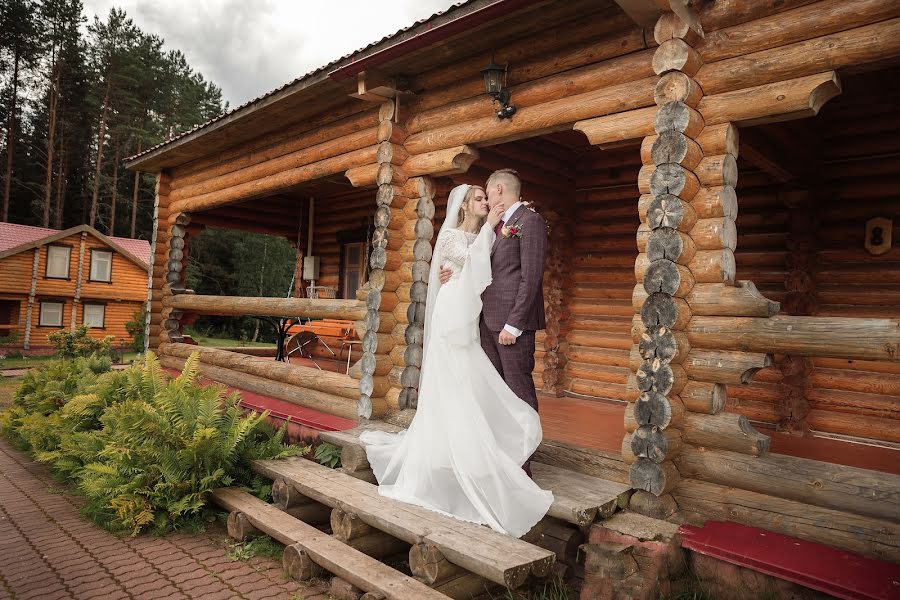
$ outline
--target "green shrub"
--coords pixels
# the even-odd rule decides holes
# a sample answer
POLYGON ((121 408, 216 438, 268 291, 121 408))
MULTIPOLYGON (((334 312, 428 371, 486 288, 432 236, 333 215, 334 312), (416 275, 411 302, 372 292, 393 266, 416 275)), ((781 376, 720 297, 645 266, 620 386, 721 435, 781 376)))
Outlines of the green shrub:
POLYGON ((125 323, 125 329, 132 338, 131 347, 135 352, 142 353, 144 350, 146 317, 146 309, 133 313, 131 320, 125 323))
POLYGON ((95 354, 109 355, 111 344, 114 337, 108 336, 100 340, 88 336, 88 326, 82 326, 72 331, 62 329, 49 334, 48 339, 56 348, 56 353, 59 358, 72 358, 83 357, 95 354))
POLYGON ((27 377, 17 394, 14 408, 3 415, 2 426, 5 433, 86 496, 85 514, 109 529, 130 531, 133 535, 146 528, 161 532, 175 528, 196 527, 213 516, 206 503, 209 492, 221 486, 239 486, 263 498, 270 494, 270 482, 250 470, 251 461, 302 454, 305 449, 282 444, 285 428, 276 431, 264 421, 266 414, 242 414, 239 394, 226 394, 223 386, 203 386, 198 383, 198 354, 192 355, 180 376, 170 381, 151 352, 143 364, 118 372, 99 373, 109 368, 109 361, 94 357, 53 363, 49 368, 27 377))

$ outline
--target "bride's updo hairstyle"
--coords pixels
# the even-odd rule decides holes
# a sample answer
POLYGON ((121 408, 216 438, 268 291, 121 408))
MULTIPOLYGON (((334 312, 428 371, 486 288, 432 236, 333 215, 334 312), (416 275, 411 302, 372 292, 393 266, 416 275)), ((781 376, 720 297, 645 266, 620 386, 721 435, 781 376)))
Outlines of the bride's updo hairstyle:
MULTIPOLYGON (((485 193, 484 189, 481 186, 471 185, 467 191, 463 201, 460 206, 457 223, 462 224, 466 215, 472 209, 471 204, 473 199, 478 191, 485 193)), ((479 230, 486 220, 486 217, 480 217, 478 224, 479 230)))

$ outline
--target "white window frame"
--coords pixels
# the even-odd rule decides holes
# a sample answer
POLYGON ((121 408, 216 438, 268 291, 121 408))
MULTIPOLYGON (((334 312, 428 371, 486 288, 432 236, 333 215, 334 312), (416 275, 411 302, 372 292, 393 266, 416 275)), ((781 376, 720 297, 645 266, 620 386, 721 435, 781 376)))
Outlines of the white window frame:
POLYGON ((48 300, 40 302, 39 317, 39 326, 46 327, 63 327, 64 315, 64 310, 65 302, 48 300), (45 320, 47 313, 45 307, 49 305, 55 305, 59 306, 59 323, 47 323, 45 320))
POLYGON ((72 249, 70 246, 54 245, 48 245, 47 250, 45 270, 45 277, 55 279, 70 279, 71 259, 71 253, 72 249), (51 255, 60 252, 65 252, 65 270, 64 274, 57 274, 51 273, 51 263, 52 265, 51 255))
POLYGON ((105 329, 105 304, 93 303, 84 303, 82 306, 82 325, 86 325, 92 329, 105 329), (88 307, 100 309, 100 325, 88 324, 88 307))
POLYGON ((92 249, 91 252, 90 268, 89 273, 89 281, 94 282, 101 282, 110 283, 111 281, 112 262, 113 258, 113 252, 108 250, 102 250, 92 249), (96 264, 95 259, 98 254, 106 254, 108 258, 106 278, 100 278, 96 276, 95 269, 96 264))

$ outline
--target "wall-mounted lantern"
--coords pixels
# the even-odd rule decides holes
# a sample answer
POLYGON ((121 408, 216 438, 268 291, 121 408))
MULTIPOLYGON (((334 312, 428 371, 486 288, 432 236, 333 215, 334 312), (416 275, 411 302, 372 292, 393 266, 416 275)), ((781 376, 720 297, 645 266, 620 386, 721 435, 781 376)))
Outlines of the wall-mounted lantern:
POLYGON ((481 71, 484 77, 485 89, 486 93, 492 97, 496 102, 500 103, 501 107, 497 112, 497 116, 502 119, 509 118, 513 116, 517 110, 515 106, 509 104, 511 94, 509 89, 505 88, 505 81, 507 69, 495 63, 493 58, 489 65, 481 71))

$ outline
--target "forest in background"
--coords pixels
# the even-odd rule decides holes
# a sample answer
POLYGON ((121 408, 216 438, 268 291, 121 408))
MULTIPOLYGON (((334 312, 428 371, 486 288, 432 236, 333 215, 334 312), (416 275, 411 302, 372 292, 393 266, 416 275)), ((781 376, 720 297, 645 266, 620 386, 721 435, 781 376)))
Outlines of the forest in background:
MULTIPOLYGON (((124 159, 171 138, 228 110, 220 88, 193 69, 179 50, 164 49, 164 39, 141 30, 122 9, 113 8, 103 19, 96 15, 89 23, 80 0, 0 0, 0 193, 2 201, 1 221, 60 229, 87 223, 105 234, 151 240, 155 177, 124 170, 124 159)), ((294 269, 295 252, 285 239, 209 228, 191 241, 187 274, 187 285, 201 294, 260 296, 287 296, 294 269)), ((201 318, 196 325, 207 334, 254 340, 272 338, 269 328, 250 318, 201 318)))
POLYGON ((227 111, 220 88, 193 69, 179 50, 165 49, 162 37, 141 31, 122 9, 113 9, 103 19, 96 15, 90 23, 84 15, 81 0, 0 0, 0 198, 0 221, 62 229, 86 223, 106 234, 151 239, 154 177, 124 171, 123 160, 227 111))

